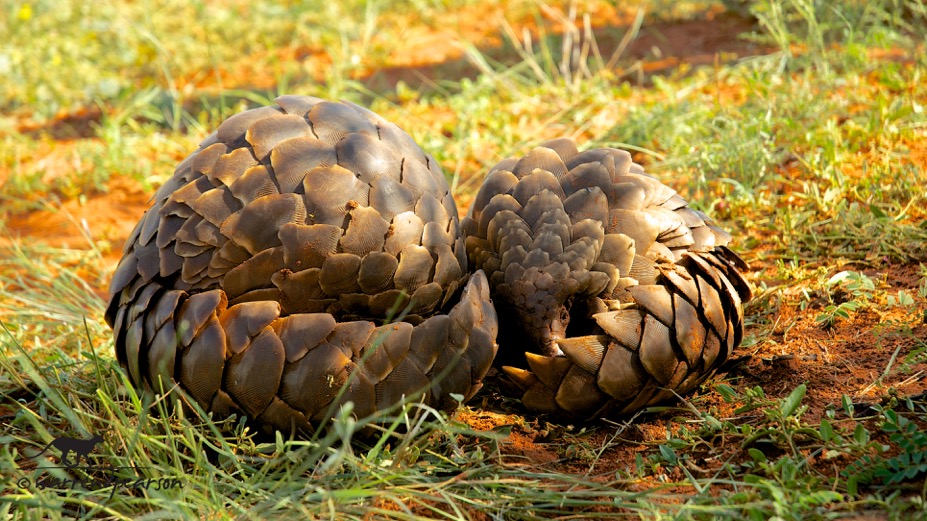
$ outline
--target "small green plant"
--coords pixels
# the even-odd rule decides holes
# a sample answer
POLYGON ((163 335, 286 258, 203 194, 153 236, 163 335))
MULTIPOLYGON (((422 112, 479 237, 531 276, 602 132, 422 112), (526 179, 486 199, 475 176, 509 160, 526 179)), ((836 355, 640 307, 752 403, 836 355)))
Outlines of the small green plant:
POLYGON ((927 474, 927 433, 914 422, 892 410, 883 410, 884 420, 881 427, 882 432, 888 434, 890 443, 899 449, 898 455, 883 459, 880 455, 890 450, 890 446, 880 446, 878 455, 863 455, 852 464, 842 473, 847 479, 847 489, 851 496, 857 496, 861 484, 866 485, 880 483, 884 485, 893 485, 919 478, 927 474))
POLYGON ((868 305, 872 299, 875 288, 875 282, 865 274, 852 271, 841 271, 829 279, 824 285, 830 302, 820 314, 816 317, 815 321, 829 328, 833 327, 839 319, 848 319, 855 311, 868 305))

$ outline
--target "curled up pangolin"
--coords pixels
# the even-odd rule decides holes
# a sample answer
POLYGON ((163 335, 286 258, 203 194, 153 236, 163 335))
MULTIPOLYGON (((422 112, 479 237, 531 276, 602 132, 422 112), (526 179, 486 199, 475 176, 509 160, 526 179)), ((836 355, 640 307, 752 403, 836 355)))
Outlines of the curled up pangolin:
POLYGON ((505 312, 507 338, 522 338, 501 347, 505 353, 525 353, 528 369, 506 368, 528 408, 582 419, 628 412, 693 388, 713 373, 739 343, 742 333, 742 305, 751 295, 739 272, 744 263, 725 246, 731 238, 616 149, 578 150, 569 139, 543 143, 523 158, 503 161, 489 173, 467 217, 461 223, 441 167, 398 127, 356 105, 298 96, 281 96, 274 106, 245 111, 229 118, 177 167, 129 238, 112 281, 106 318, 114 331, 117 356, 135 386, 147 392, 164 393, 177 387, 216 419, 241 414, 266 430, 309 432, 349 400, 357 417, 374 414, 412 396, 446 411, 476 393, 497 352, 498 319, 491 295, 505 312))
POLYGON ((520 159, 510 158, 499 163, 488 174, 461 226, 472 268, 485 271, 505 327, 523 336, 503 335, 503 356, 512 359, 511 352, 525 355, 529 370, 504 366, 505 372, 523 392, 522 401, 527 408, 582 419, 634 412, 643 407, 689 391, 713 374, 742 340, 743 304, 752 297, 749 286, 738 271, 747 265, 726 246, 732 237, 712 223, 703 212, 690 209, 679 195, 643 171, 624 150, 596 149, 580 152, 568 138, 543 143, 520 159), (525 346, 515 338, 530 338, 525 346))

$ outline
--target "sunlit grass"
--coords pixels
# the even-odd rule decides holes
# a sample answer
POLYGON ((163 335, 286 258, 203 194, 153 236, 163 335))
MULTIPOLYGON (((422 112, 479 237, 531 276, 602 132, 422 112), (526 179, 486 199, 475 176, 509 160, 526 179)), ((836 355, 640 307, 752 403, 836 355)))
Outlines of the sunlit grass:
MULTIPOLYGON (((510 432, 536 436, 537 418, 511 414, 494 430, 476 430, 466 423, 472 408, 448 417, 414 403, 378 418, 355 419, 344 413, 310 440, 262 439, 236 419, 215 423, 191 410, 170 412, 135 393, 113 357, 112 338, 101 316, 110 263, 90 240, 84 248, 60 249, 9 238, 0 226, 0 475, 3 481, 0 515, 17 519, 148 518, 521 519, 629 515, 652 519, 824 519, 872 512, 895 518, 917 518, 925 513, 924 473, 912 462, 890 488, 904 457, 926 459, 927 444, 905 433, 907 420, 923 428, 927 419, 923 397, 908 398, 903 389, 924 376, 927 347, 915 332, 926 316, 927 272, 902 290, 866 270, 927 261, 924 192, 927 88, 924 43, 927 14, 921 1, 828 2, 727 2, 758 17, 754 40, 773 47, 773 53, 701 68, 682 67, 640 79, 633 59, 598 54, 581 17, 562 9, 556 30, 538 2, 511 2, 514 16, 537 26, 529 47, 518 30, 498 32, 509 61, 465 40, 460 54, 480 73, 473 79, 449 78, 430 90, 371 91, 358 80, 364 71, 385 65, 403 42, 395 22, 406 8, 420 11, 426 27, 442 28, 479 0, 299 3, 276 6, 234 2, 101 4, 91 15, 76 4, 33 2, 6 6, 0 24, 11 35, 0 57, 16 78, 0 89, 0 106, 8 122, 100 107, 83 135, 5 134, 0 154, 0 219, 56 198, 73 199, 106 192, 112 179, 127 177, 150 191, 170 175, 175 164, 231 112, 267 102, 281 91, 358 100, 408 130, 444 167, 462 203, 472 196, 488 166, 554 136, 573 136, 586 146, 623 146, 657 176, 735 233, 735 246, 752 265, 757 298, 749 305, 743 353, 770 353, 786 345, 803 312, 823 328, 844 327, 860 314, 877 314, 878 338, 903 338, 886 367, 876 368, 866 396, 881 403, 830 403, 821 417, 808 417, 805 387, 765 389, 747 386, 736 376, 674 406, 656 408, 628 423, 601 422, 585 426, 545 425, 546 445, 558 458, 547 464, 514 458, 504 450, 510 432), (31 456, 58 435, 86 438, 94 432, 107 437, 93 457, 106 464, 143 468, 142 476, 180 478, 183 488, 140 491, 41 490, 17 484, 33 473, 31 456), (638 447, 632 462, 606 472, 598 465, 602 454, 630 445, 638 447), (320 52, 322 68, 308 70, 291 56, 303 47, 320 52), (564 23, 583 56, 563 51, 564 23), (632 434, 636 424, 665 433, 661 440, 632 434), (816 463, 823 458, 835 465, 828 474, 816 463), (844 472, 852 463, 859 479, 844 472), (721 406, 705 398, 721 395, 721 406)), ((652 20, 704 13, 703 4, 651 2, 645 14, 618 30, 630 40, 652 20)), ((599 2, 577 2, 579 9, 603 9, 599 2)))

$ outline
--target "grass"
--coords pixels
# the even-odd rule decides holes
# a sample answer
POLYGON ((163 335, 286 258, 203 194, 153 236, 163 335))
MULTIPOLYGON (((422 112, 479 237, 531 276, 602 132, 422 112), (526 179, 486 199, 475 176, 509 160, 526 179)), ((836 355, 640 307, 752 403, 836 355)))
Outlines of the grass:
POLYGON ((286 91, 356 100, 400 124, 443 164, 461 204, 467 205, 488 166, 548 138, 567 134, 591 144, 626 147, 652 172, 734 233, 737 248, 756 270, 750 275, 758 296, 748 305, 747 334, 740 353, 754 357, 695 395, 620 422, 567 425, 528 415, 492 387, 450 417, 412 403, 376 419, 341 415, 311 440, 263 439, 235 419, 217 423, 194 412, 168 412, 136 395, 113 357, 112 340, 101 314, 113 256, 102 241, 88 238, 66 248, 7 237, 0 260, 0 516, 13 519, 148 518, 514 519, 631 516, 653 519, 834 519, 862 515, 911 520, 926 514, 927 404, 921 391, 927 363, 924 187, 927 164, 927 63, 924 44, 927 10, 919 0, 643 3, 616 10, 605 2, 549 3, 518 0, 505 3, 508 25, 492 32, 498 46, 488 48, 464 36, 457 52, 472 74, 376 90, 366 81, 371 72, 391 65, 409 44, 400 23, 410 8, 423 14, 418 28, 426 33, 452 27, 464 35, 486 31, 486 6, 479 0, 406 0, 398 4, 358 1, 254 5, 237 1, 105 3, 89 14, 80 2, 20 2, 4 6, 0 26, 9 37, 0 50, 0 68, 12 78, 0 92, 0 219, 118 191, 126 179, 149 191, 169 176, 175 164, 227 115, 286 91), (642 34, 659 35, 688 18, 723 17, 723 3, 757 20, 741 37, 755 43, 756 55, 734 59, 721 53, 710 66, 677 65, 647 73, 658 54, 635 46, 642 34), (123 476, 176 479, 167 486, 77 487, 47 480, 70 478, 54 470, 38 481, 31 456, 59 435, 85 438, 98 433, 107 437, 91 458, 101 465, 126 466, 123 476), (610 47, 592 27, 605 13, 623 22, 610 47), (846 381, 821 381, 826 366, 853 368, 846 381))

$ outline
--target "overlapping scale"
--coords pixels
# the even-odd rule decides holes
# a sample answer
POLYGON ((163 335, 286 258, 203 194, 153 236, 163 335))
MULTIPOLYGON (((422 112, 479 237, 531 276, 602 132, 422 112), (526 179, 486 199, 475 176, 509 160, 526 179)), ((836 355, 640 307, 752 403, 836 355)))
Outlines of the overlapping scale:
POLYGON ((500 341, 506 360, 515 360, 527 348, 527 367, 504 367, 506 375, 522 392, 522 404, 538 411, 585 419, 607 414, 628 414, 651 404, 691 390, 717 370, 741 340, 743 323, 743 305, 750 296, 749 287, 740 272, 747 266, 725 246, 732 239, 700 212, 689 208, 683 198, 635 165, 627 152, 605 148, 579 152, 572 140, 560 139, 540 145, 522 158, 509 158, 492 169, 461 226, 471 264, 485 269, 495 301, 512 319, 502 320, 500 341))
POLYGON ((138 388, 165 394, 178 387, 215 418, 241 414, 265 430, 309 432, 350 400, 359 418, 393 406, 401 399, 422 399, 435 407, 451 407, 457 403, 449 394, 474 395, 495 356, 496 318, 483 272, 468 272, 455 205, 438 164, 397 127, 358 105, 297 96, 282 96, 276 106, 250 110, 231 117, 174 171, 132 234, 112 282, 106 318, 115 331, 117 356, 138 388), (382 324, 396 314, 406 322, 382 324))
MULTIPOLYGON (((748 267, 726 246, 732 238, 616 148, 580 151, 570 139, 551 140, 520 158, 505 159, 490 171, 466 218, 458 224, 454 200, 436 163, 397 127, 357 105, 284 95, 277 105, 233 115, 190 156, 155 195, 154 204, 130 236, 113 280, 106 318, 115 329, 117 357, 138 387, 163 393, 178 385, 213 415, 243 414, 267 430, 309 431, 349 400, 362 417, 414 396, 445 409, 458 403, 451 395, 471 396, 477 391, 496 353, 497 319, 490 295, 506 307, 508 338, 533 339, 525 368, 504 368, 529 408, 579 418, 628 413, 695 387, 719 368, 743 337, 743 305, 752 295, 740 272, 748 267), (407 322, 376 326, 397 315, 407 322)), ((520 351, 515 342, 503 348, 520 351)))

